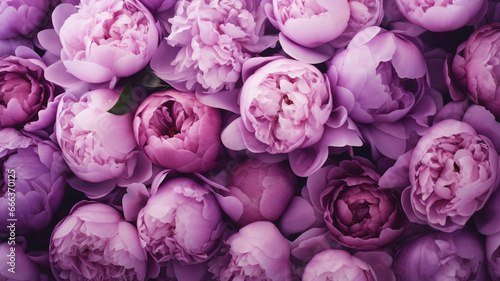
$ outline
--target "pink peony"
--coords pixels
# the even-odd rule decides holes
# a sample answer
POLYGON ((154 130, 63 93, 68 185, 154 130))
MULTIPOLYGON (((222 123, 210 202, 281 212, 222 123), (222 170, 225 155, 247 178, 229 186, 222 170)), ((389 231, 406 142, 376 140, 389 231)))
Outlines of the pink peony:
POLYGON ((403 37, 379 27, 368 27, 356 34, 345 50, 338 52, 329 64, 328 76, 332 85, 334 100, 334 104, 346 106, 350 116, 354 121, 361 123, 392 122, 398 121, 406 115, 423 95, 428 85, 428 80, 426 64, 421 51, 412 43, 403 37))
POLYGON ((403 191, 402 200, 405 211, 411 221, 423 224, 427 224, 440 231, 449 232, 462 228, 473 214, 484 206, 490 196, 497 187, 498 167, 498 153, 490 140, 486 137, 477 133, 469 124, 451 119, 442 121, 434 125, 424 134, 411 154, 409 165, 409 177, 411 186, 403 191))
POLYGON ((58 31, 56 27, 62 46, 60 56, 68 72, 83 81, 93 83, 116 81, 116 78, 130 76, 145 67, 149 62, 158 45, 158 34, 153 17, 147 8, 137 0, 113 0, 109 1, 87 0, 82 0, 78 7, 78 9, 70 4, 60 4, 53 15, 53 22, 58 23, 64 22, 58 31))
POLYGON ((176 88, 183 91, 191 91, 200 90, 204 92, 213 93, 223 90, 232 90, 239 79, 243 63, 254 55, 275 44, 278 37, 265 34, 265 24, 267 19, 263 7, 267 1, 254 0, 218 1, 190 0, 179 0, 175 7, 175 15, 168 20, 171 25, 171 32, 161 44, 151 63, 152 68, 158 76, 176 88))
POLYGON ((150 176, 151 164, 144 161, 145 156, 136 149, 137 145, 134 136, 132 126, 132 113, 121 115, 115 115, 107 112, 118 100, 119 95, 117 91, 106 89, 98 89, 86 93, 80 96, 72 94, 68 92, 62 97, 58 107, 55 128, 55 134, 65 160, 69 167, 77 177, 75 184, 70 180, 70 184, 77 188, 74 184, 81 185, 81 180, 94 183, 101 183, 107 187, 89 184, 79 189, 93 197, 99 197, 108 193, 117 183, 123 186, 131 182, 140 182, 150 176))
POLYGON ((0 127, 22 127, 28 122, 35 120, 39 111, 45 109, 49 102, 53 101, 54 97, 54 85, 45 79, 44 75, 45 65, 39 57, 30 49, 23 47, 19 47, 16 51, 18 56, 7 56, 0 59, 0 127))
POLYGON ((65 280, 77 281, 90 280, 116 280, 121 279, 141 281, 146 280, 147 260, 146 252, 140 245, 137 230, 133 225, 123 220, 119 212, 111 207, 101 203, 91 202, 83 202, 75 205, 69 215, 57 224, 52 234, 50 242, 50 264, 55 277, 58 281, 65 280))
POLYGON ((289 242, 282 236, 277 228, 272 223, 265 221, 256 221, 240 229, 238 233, 232 235, 225 241, 229 248, 221 252, 223 255, 216 258, 209 262, 209 271, 213 273, 216 280, 224 281, 237 280, 287 281, 291 281, 292 275, 291 266, 289 258, 290 253, 289 242))
POLYGON ((497 62, 500 57, 500 23, 492 23, 481 27, 474 32, 469 39, 460 45, 457 50, 457 55, 448 57, 448 65, 447 69, 449 77, 447 81, 450 87, 450 92, 453 99, 458 100, 468 97, 474 102, 483 106, 494 114, 497 119, 500 119, 500 103, 498 97, 500 94, 500 87, 498 84, 500 77, 500 69, 497 62))
POLYGON ((393 190, 383 189, 378 186, 379 174, 373 164, 363 158, 357 157, 352 160, 344 160, 337 165, 327 166, 309 177, 307 183, 307 188, 312 204, 318 212, 322 214, 327 227, 330 231, 333 239, 345 246, 356 249, 371 250, 383 247, 393 242, 401 236, 406 229, 407 221, 402 212, 402 208, 399 202, 399 196, 393 190))
POLYGON ((228 125, 221 135, 222 142, 228 148, 234 150, 246 149, 254 153, 267 153, 275 155, 289 153, 292 169, 298 176, 306 176, 319 169, 326 159, 328 152, 328 146, 341 147, 361 144, 356 128, 348 118, 344 107, 333 108, 331 94, 328 79, 315 67, 306 63, 281 57, 271 57, 266 59, 256 58, 248 61, 246 65, 245 80, 239 98, 241 116, 228 125))
POLYGON ((152 193, 145 206, 140 211, 137 218, 137 225, 141 244, 162 267, 167 261, 176 260, 184 265, 200 263, 206 261, 213 255, 220 245, 220 239, 225 226, 222 220, 222 213, 212 193, 205 187, 190 178, 178 177, 170 179, 165 179, 167 172, 158 175, 153 182, 152 193))
POLYGON ((136 111, 133 126, 135 138, 140 147, 155 164, 181 172, 205 172, 214 167, 217 156, 221 145, 220 141, 221 121, 220 112, 216 109, 204 105, 197 101, 193 93, 186 93, 173 90, 151 94, 145 99, 136 111))

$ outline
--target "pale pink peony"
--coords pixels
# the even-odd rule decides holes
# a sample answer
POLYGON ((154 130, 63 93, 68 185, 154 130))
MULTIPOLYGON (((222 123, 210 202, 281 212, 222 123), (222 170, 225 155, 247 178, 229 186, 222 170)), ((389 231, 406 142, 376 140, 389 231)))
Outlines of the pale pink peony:
POLYGON ((253 58, 245 63, 244 84, 240 92, 239 103, 241 116, 230 123, 221 134, 221 140, 226 147, 233 150, 239 150, 246 149, 253 153, 268 153, 280 158, 287 152, 293 172, 300 176, 308 176, 320 167, 327 159, 329 146, 342 149, 350 145, 360 145, 361 141, 358 134, 357 128, 348 117, 346 108, 342 106, 333 108, 328 78, 315 67, 303 62, 278 56, 263 58, 253 58))
POLYGON ((475 212, 483 208, 489 197, 497 188, 498 166, 498 154, 492 142, 486 137, 477 133, 469 124, 451 119, 442 121, 432 126, 420 140, 411 154, 409 165, 409 177, 411 186, 403 191, 402 200, 404 209, 410 220, 417 223, 426 224, 441 231, 448 232, 463 228, 466 223, 475 212))
POLYGON ((168 172, 163 172, 153 181, 152 194, 146 204, 140 211, 137 218, 137 225, 141 244, 161 266, 172 260, 176 260, 183 265, 195 264, 207 261, 219 247, 222 233, 225 227, 222 217, 222 213, 212 193, 204 186, 190 178, 178 177, 170 179, 164 179, 168 172))
POLYGON ((107 89, 98 89, 85 93, 81 96, 66 92, 59 103, 55 125, 55 135, 65 160, 69 167, 78 178, 69 181, 72 186, 84 192, 89 196, 98 197, 105 195, 113 189, 116 184, 124 186, 132 182, 141 182, 151 176, 151 165, 141 151, 138 151, 132 128, 132 113, 121 115, 115 115, 107 112, 118 100, 119 95, 118 91, 107 89), (84 182, 101 183, 101 186, 88 184, 84 182))
POLYGON ((256 221, 240 229, 238 233, 232 235, 225 241, 229 248, 221 251, 221 255, 209 262, 209 271, 213 273, 216 280, 226 281, 235 280, 287 281, 292 281, 292 272, 290 260, 289 261, 290 251, 289 242, 281 234, 274 224, 266 221, 256 221))
POLYGON ((147 262, 147 256, 145 251, 140 245, 136 227, 128 222, 124 221, 120 213, 111 207, 101 203, 91 202, 81 202, 75 205, 68 216, 58 223, 52 234, 50 242, 50 265, 57 281, 66 280, 76 281, 91 280, 132 280, 137 281, 146 280, 147 262))
POLYGON ((218 1, 190 0, 179 0, 175 7, 175 15, 168 20, 171 25, 171 32, 161 44, 152 61, 151 66, 157 75, 179 90, 186 91, 200 90, 204 92, 213 93, 223 90, 232 90, 239 79, 243 63, 254 55, 269 47, 274 46, 277 40, 277 36, 265 34, 265 24, 267 19, 263 7, 266 1, 254 0, 218 1))
POLYGON ((0 127, 22 127, 27 123, 31 121, 35 121, 39 111, 47 108, 48 103, 53 101, 55 86, 44 78, 45 65, 35 52, 30 49, 23 47, 16 48, 17 56, 7 56, 0 59, 0 127))
POLYGON ((70 4, 61 4, 53 15, 53 21, 57 23, 63 23, 57 31, 62 45, 60 56, 68 72, 84 82, 97 83, 110 81, 116 81, 117 78, 129 76, 137 72, 147 65, 157 48, 158 40, 158 32, 155 25, 155 20, 147 8, 137 0, 113 0, 109 1, 87 0, 82 0, 77 9, 70 4))

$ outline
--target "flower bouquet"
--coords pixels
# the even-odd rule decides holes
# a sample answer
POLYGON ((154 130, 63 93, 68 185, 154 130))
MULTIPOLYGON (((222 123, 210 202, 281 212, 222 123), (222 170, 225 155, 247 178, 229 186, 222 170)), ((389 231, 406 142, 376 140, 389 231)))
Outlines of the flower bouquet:
POLYGON ((316 281, 327 280, 356 281, 500 280, 500 2, 494 0, 17 0, 5 0, 0 2, 0 280, 48 281, 53 280, 168 280, 191 281, 222 280, 316 281))

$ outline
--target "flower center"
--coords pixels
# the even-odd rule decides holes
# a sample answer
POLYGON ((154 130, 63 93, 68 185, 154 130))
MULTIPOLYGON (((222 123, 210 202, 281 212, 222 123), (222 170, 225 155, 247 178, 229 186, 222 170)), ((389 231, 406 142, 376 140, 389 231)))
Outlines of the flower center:
POLYGON ((365 200, 361 201, 363 202, 357 202, 349 206, 349 210, 350 210, 353 216, 352 218, 351 225, 353 225, 361 222, 365 219, 370 219, 371 215, 369 214, 370 208, 371 203, 370 203, 365 200))

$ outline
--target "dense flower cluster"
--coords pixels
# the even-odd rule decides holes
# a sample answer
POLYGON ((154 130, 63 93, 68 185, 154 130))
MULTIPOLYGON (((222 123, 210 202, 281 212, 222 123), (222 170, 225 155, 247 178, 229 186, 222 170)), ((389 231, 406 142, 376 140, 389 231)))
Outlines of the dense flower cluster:
POLYGON ((382 281, 464 280, 491 281, 500 279, 500 4, 495 0, 6 0, 0 1, 0 250, 0 280, 177 280, 181 281, 234 280, 291 281, 299 280, 382 281))

